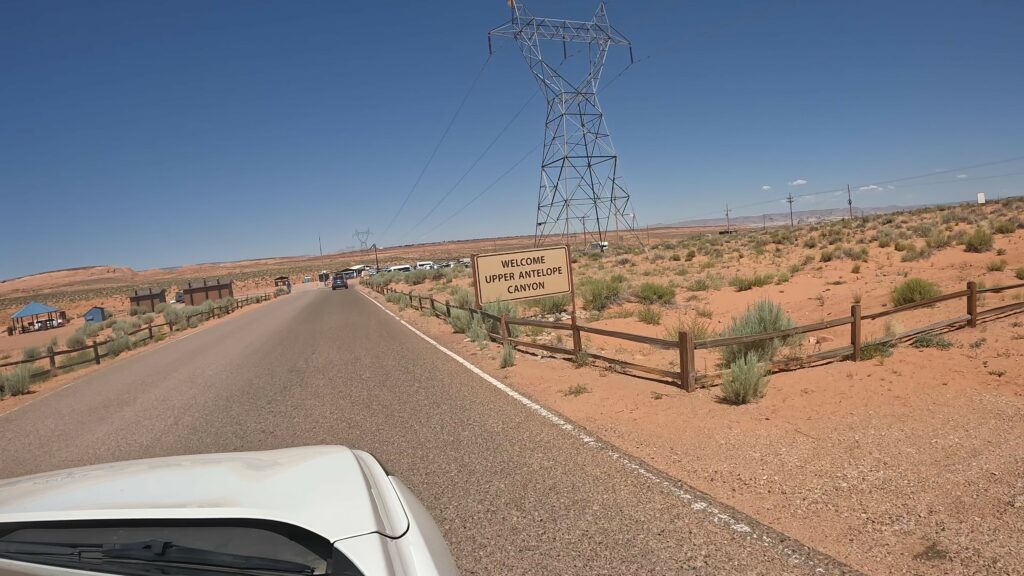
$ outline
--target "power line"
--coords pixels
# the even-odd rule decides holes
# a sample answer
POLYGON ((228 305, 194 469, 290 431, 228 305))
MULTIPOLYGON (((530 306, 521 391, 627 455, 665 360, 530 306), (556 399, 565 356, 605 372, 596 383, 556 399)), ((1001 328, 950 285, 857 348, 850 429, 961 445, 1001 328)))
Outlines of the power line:
MULTIPOLYGON (((934 171, 926 173, 871 182, 855 185, 859 188, 892 184, 980 168, 1015 162, 1024 160, 1024 155, 1019 155, 997 160, 989 161, 953 168, 934 171)), ((792 209, 792 201, 831 194, 836 195, 846 191, 844 187, 793 196, 791 192, 785 197, 767 199, 736 206, 733 210, 753 207, 780 202, 789 202, 792 209)), ((995 178, 1014 176, 1023 173, 1015 172, 993 176, 972 178, 968 180, 955 180, 947 182, 932 182, 903 186, 903 188, 912 186, 977 181, 995 178)), ((692 218, 701 218, 715 215, 720 212, 716 210, 693 216, 692 218)))
POLYGON ((437 209, 461 184, 464 180, 474 169, 518 118, 526 109, 536 96, 538 92, 532 92, 530 97, 526 101, 475 159, 468 168, 458 179, 454 184, 415 225, 408 229, 407 235, 417 228, 433 214, 437 209))
POLYGON ((418 187, 427 170, 433 161, 459 115, 482 75, 490 59, 489 55, 470 85, 460 102, 457 108, 441 135, 426 163, 421 170, 416 180, 396 212, 395 212, 383 233, 386 235, 393 225, 400 214, 404 209, 416 188, 418 187))
POLYGON ((474 203, 495 186, 517 167, 541 147, 541 144, 538 144, 506 170, 494 181, 478 193, 464 205, 418 238, 422 238, 443 226, 474 203))

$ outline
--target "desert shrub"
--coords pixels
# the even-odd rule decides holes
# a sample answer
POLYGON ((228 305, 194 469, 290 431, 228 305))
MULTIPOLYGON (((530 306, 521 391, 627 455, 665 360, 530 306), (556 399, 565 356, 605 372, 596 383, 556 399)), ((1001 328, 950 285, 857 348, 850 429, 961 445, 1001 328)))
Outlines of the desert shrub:
MULTIPOLYGON (((483 307, 484 311, 495 316, 507 315, 508 318, 519 318, 519 309, 517 304, 513 302, 498 301, 485 304, 483 307)), ((491 333, 500 334, 500 322, 492 319, 487 319, 487 328, 491 333)), ((519 326, 509 325, 508 328, 510 336, 514 337, 518 336, 519 330, 519 326)))
POLYGON ((1007 259, 994 259, 989 261, 986 265, 986 269, 991 272, 1001 272, 1005 270, 1008 264, 1007 259))
POLYGON ((893 244, 893 249, 898 252, 903 252, 911 248, 915 247, 914 243, 906 241, 901 239, 902 240, 896 240, 893 244))
POLYGON ((820 252, 820 256, 819 261, 822 262, 831 262, 836 256, 835 252, 831 249, 825 249, 820 252))
POLYGON ((192 316, 188 321, 188 328, 193 329, 198 327, 201 323, 200 316, 192 316))
POLYGON ((653 282, 644 282, 635 290, 633 295, 643 304, 669 304, 674 300, 675 294, 674 289, 666 285, 653 282))
POLYGON ((952 244, 952 240, 947 233, 940 229, 937 229, 925 239, 926 246, 930 249, 936 250, 947 247, 952 244))
POLYGON ((710 320, 698 316, 678 320, 675 324, 666 328, 666 338, 675 340, 678 339, 680 332, 688 332, 695 341, 705 340, 711 338, 713 334, 710 320))
POLYGON ((5 373, 0 373, 0 398, 6 395, 17 396, 27 393, 30 389, 31 373, 31 369, 30 365, 20 365, 5 373))
POLYGON ((779 272, 775 277, 775 283, 779 285, 789 282, 790 278, 790 274, 786 272, 779 272))
POLYGON ((132 316, 136 316, 144 313, 145 309, 141 307, 135 306, 131 306, 129 310, 129 315, 132 316))
POLYGON ((856 274, 860 274, 861 270, 861 264, 859 263, 855 263, 851 268, 851 273, 856 274))
POLYGON ((966 236, 963 241, 966 252, 981 253, 991 250, 994 242, 992 233, 984 227, 979 226, 975 228, 973 232, 966 236))
POLYGON ((888 341, 871 340, 861 345, 861 360, 885 359, 891 356, 895 347, 895 343, 888 341))
POLYGON ((935 348, 945 350, 952 348, 953 343, 942 335, 930 334, 925 334, 916 337, 910 345, 915 348, 935 348))
POLYGON ((59 367, 62 368, 66 368, 80 365, 94 360, 94 356, 92 350, 85 350, 73 354, 61 356, 59 367))
POLYGON ((39 347, 31 346, 23 349, 22 354, 23 359, 27 360, 39 358, 43 355, 39 347))
POLYGON ((1011 234, 1015 232, 1016 226, 1014 222, 1006 220, 996 220, 992 225, 993 232, 997 234, 1011 234))
POLYGON ((996 255, 999 256, 1004 256, 1007 254, 1007 250, 1004 248, 998 248, 996 251, 996 255))
POLYGON ((693 260, 696 256, 696 251, 693 249, 689 249, 686 253, 684 258, 686 262, 689 262, 693 260))
POLYGON ((499 367, 503 369, 511 367, 515 364, 515 348, 511 345, 505 344, 502 349, 499 360, 499 367))
POLYGON ((111 357, 116 357, 126 351, 131 349, 131 339, 126 335, 122 334, 110 340, 106 345, 106 350, 111 357))
POLYGON ((486 346, 490 339, 486 326, 479 316, 474 315, 468 328, 465 333, 467 337, 468 337, 480 347, 482 348, 486 346))
POLYGON ((274 297, 278 297, 289 294, 287 288, 280 286, 275 288, 274 293, 273 292, 274 297))
POLYGON ((645 305, 636 311, 636 317, 642 322, 651 325, 658 325, 661 323, 662 313, 658 310, 649 305, 645 305))
POLYGON ((559 314, 565 312, 571 304, 569 295, 558 295, 556 296, 550 296, 530 301, 529 303, 537 307, 542 314, 559 314))
POLYGON ((686 287, 687 290, 693 292, 709 291, 721 289, 724 284, 724 280, 720 275, 714 274, 708 274, 704 276, 696 278, 689 283, 686 287))
POLYGON ((78 332, 76 332, 71 335, 65 340, 65 344, 67 348, 71 349, 84 347, 86 344, 86 339, 84 335, 78 332))
POLYGON ((740 405, 755 401, 763 396, 768 382, 766 375, 767 369, 761 363, 759 356, 754 352, 748 352, 741 357, 733 361, 729 366, 729 370, 725 375, 720 389, 723 400, 731 404, 740 405))
POLYGON ((615 261, 616 264, 620 266, 624 266, 628 265, 632 263, 632 260, 627 256, 619 256, 615 261))
POLYGON ((748 276, 737 276, 732 278, 729 283, 733 287, 738 291, 746 291, 756 287, 760 287, 768 285, 772 283, 774 277, 771 273, 759 274, 755 274, 748 276))
POLYGON ((151 313, 147 313, 143 315, 142 315, 140 319, 141 323, 146 325, 151 324, 153 323, 155 316, 151 313))
POLYGON ((388 302, 396 305, 403 309, 407 308, 411 304, 411 300, 408 295, 397 292, 391 292, 385 295, 385 300, 388 302))
POLYGON ((867 246, 860 246, 856 247, 852 246, 844 246, 841 251, 844 257, 851 260, 862 261, 867 261, 869 253, 867 246))
POLYGON ((900 259, 903 262, 915 261, 929 258, 933 253, 927 248, 920 248, 911 242, 908 247, 903 253, 900 259))
POLYGON ((185 322, 184 314, 181 308, 173 307, 166 307, 163 312, 163 314, 165 321, 175 326, 179 326, 185 322))
POLYGON ((804 248, 811 249, 816 248, 818 244, 816 236, 812 235, 808 235, 804 240, 802 244, 804 248))
POLYGON ((682 260, 682 256, 680 254, 676 253, 672 253, 669 258, 671 261, 678 262, 682 260))
POLYGON ((466 333, 472 325, 473 317, 472 313, 462 310, 453 310, 451 317, 449 322, 454 332, 459 333, 466 333))
POLYGON ((594 311, 602 311, 620 300, 624 286, 624 282, 616 282, 614 275, 611 279, 585 278, 580 282, 579 291, 585 308, 594 311))
POLYGON ((1024 280, 1024 267, 1020 267, 1022 268, 1017 268, 1015 271, 1015 277, 1019 280, 1024 280))
MULTIPOLYGON (((795 324, 779 305, 767 299, 762 299, 749 306, 743 314, 732 318, 730 325, 720 335, 724 337, 747 336, 769 333, 793 328, 795 324)), ((769 362, 787 342, 787 338, 773 338, 754 342, 723 347, 721 353, 721 367, 728 367, 748 353, 754 353, 760 361, 769 362)))
POLYGON ((473 292, 466 288, 461 286, 457 286, 452 289, 450 304, 464 308, 469 308, 473 306, 475 302, 475 298, 473 292))
POLYGON ((927 280, 919 278, 910 278, 895 286, 891 293, 891 301, 894 306, 900 306, 940 296, 941 292, 937 285, 927 280))

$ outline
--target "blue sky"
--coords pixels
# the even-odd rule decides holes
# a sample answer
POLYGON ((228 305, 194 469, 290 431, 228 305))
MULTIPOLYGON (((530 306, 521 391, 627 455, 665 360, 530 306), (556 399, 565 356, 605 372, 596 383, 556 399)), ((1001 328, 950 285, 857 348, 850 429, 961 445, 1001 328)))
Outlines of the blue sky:
MULTIPOLYGON (((431 2, 281 1, 69 2, 0 0, 0 191, 4 213, 0 246, 0 279, 62 267, 98 264, 150 267, 315 252, 318 233, 329 251, 353 245, 355 228, 370 228, 380 245, 533 232, 540 152, 536 150, 459 216, 441 223, 540 144, 544 105, 538 95, 432 216, 413 228, 538 89, 513 43, 498 41, 488 62, 486 32, 509 18, 503 0, 431 2), (478 72, 479 79, 404 210, 384 234, 478 72)), ((626 2, 607 2, 611 22, 633 41, 638 62, 613 82, 601 98, 638 219, 643 225, 719 215, 727 200, 744 215, 785 209, 772 199, 894 179, 1024 155, 1024 4, 1010 1, 762 1, 626 2)), ((1023 160, 854 191, 860 206, 936 202, 1024 192, 1023 160)), ((534 0, 528 6, 537 15, 589 20, 596 1, 534 0)), ((826 194, 799 200, 800 209, 843 205, 846 199, 826 194)), ((605 79, 612 79, 629 63, 625 50, 610 55, 605 79)))

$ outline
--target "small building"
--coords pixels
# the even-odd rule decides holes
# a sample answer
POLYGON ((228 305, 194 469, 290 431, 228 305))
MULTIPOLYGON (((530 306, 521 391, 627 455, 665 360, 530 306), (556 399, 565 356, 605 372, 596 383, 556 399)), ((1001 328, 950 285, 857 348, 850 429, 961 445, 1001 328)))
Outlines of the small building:
POLYGON ((274 279, 274 283, 275 289, 280 287, 286 289, 290 294, 292 286, 290 280, 289 276, 279 276, 274 279))
POLYGON ((363 271, 367 269, 367 265, 356 265, 342 270, 336 273, 347 279, 352 279, 357 277, 361 275, 363 271))
POLYGON ((158 305, 167 302, 166 295, 166 289, 146 288, 142 289, 137 288, 129 295, 130 309, 134 309, 141 310, 145 312, 155 312, 158 305))
POLYGON ((100 323, 104 321, 106 313, 104 308, 99 306, 94 306, 87 311, 83 316, 86 323, 100 323))
POLYGON ((182 290, 185 304, 193 306, 198 306, 209 300, 214 301, 229 297, 233 297, 233 280, 223 280, 218 278, 213 280, 205 279, 198 281, 188 281, 182 290))

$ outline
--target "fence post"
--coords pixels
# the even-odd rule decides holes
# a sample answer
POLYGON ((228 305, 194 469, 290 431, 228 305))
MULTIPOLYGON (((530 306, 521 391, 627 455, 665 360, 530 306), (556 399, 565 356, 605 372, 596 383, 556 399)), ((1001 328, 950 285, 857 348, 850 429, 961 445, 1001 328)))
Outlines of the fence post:
POLYGON ((49 367, 51 372, 55 370, 56 366, 55 354, 55 350, 52 346, 48 346, 49 358, 48 356, 49 363, 49 367))
POLYGON ((149 338, 152 340, 154 338, 153 327, 151 322, 148 326, 148 328, 149 338))
POLYGON ((450 303, 448 299, 445 300, 446 317, 451 318, 451 312, 450 303))
POLYGON ((573 344, 573 351, 575 356, 579 356, 582 350, 581 335, 578 326, 575 311, 571 317, 571 325, 573 344))
POLYGON ((853 319, 851 326, 851 344, 853 348, 852 359, 855 363, 861 360, 861 310, 861 305, 856 303, 851 306, 851 315, 853 319))
POLYGON ((968 327, 975 328, 977 321, 977 283, 974 281, 968 281, 967 286, 968 293, 967 300, 967 313, 969 316, 968 327))
POLYGON ((679 331, 678 335, 679 345, 680 375, 680 380, 681 384, 687 392, 692 392, 696 389, 694 368, 695 364, 694 359, 694 345, 692 335, 686 331, 679 331))
POLYGON ((95 339, 92 344, 93 351, 95 364, 100 365, 100 356, 98 343, 95 339))
POLYGON ((437 312, 434 305, 435 301, 433 296, 432 293, 429 297, 429 300, 430 308, 432 316, 437 316, 437 312))
POLYGON ((507 313, 502 313, 500 320, 500 333, 503 345, 507 345, 508 343, 509 334, 508 323, 507 324, 508 317, 507 313))

